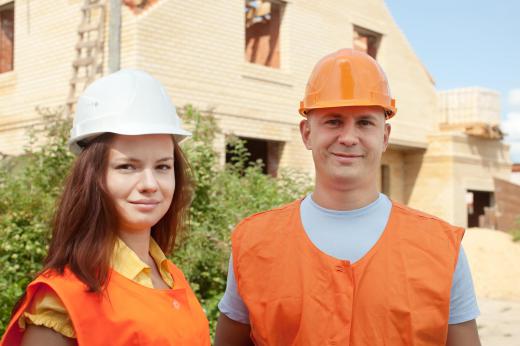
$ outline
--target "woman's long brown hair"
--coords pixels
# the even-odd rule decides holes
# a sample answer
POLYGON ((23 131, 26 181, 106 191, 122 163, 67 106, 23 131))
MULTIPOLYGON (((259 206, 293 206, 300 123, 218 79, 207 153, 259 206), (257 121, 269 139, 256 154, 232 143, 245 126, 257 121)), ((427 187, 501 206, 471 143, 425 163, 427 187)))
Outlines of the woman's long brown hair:
MULTIPOLYGON (((53 220, 52 235, 48 252, 41 274, 53 271, 62 274, 67 267, 88 287, 90 292, 100 292, 105 286, 109 278, 110 270, 110 261, 117 237, 118 221, 116 217, 117 213, 115 206, 107 191, 105 178, 107 169, 110 144, 114 135, 107 133, 96 138, 89 143, 77 158, 68 177, 53 220)), ((177 236, 185 229, 192 190, 188 164, 182 151, 172 136, 174 143, 174 163, 175 189, 171 205, 159 222, 152 227, 151 235, 166 254, 172 251, 177 236)))

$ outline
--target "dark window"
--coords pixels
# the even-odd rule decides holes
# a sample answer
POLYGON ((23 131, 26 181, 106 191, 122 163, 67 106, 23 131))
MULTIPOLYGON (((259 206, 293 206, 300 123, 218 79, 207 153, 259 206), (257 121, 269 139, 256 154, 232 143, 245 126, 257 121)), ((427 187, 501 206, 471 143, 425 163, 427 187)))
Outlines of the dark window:
POLYGON ((13 70, 14 35, 14 2, 12 2, 0 7, 0 73, 1 73, 13 70))
MULTIPOLYGON (((262 170, 264 174, 268 174, 274 177, 277 177, 279 163, 284 142, 266 140, 250 138, 240 137, 238 139, 242 142, 249 155, 247 159, 246 166, 256 162, 260 160, 262 163, 262 170)), ((232 163, 235 156, 233 140, 226 147, 226 163, 232 163)))
POLYGON ((354 26, 354 31, 353 48, 357 50, 362 51, 368 54, 375 59, 376 59, 377 54, 381 40, 382 35, 373 31, 356 26, 354 26))
POLYGON ((272 0, 245 0, 245 58, 248 62, 262 65, 274 68, 280 68, 280 27, 283 8, 283 3, 272 0))
POLYGON ((483 227, 484 219, 486 215, 486 209, 492 207, 492 202, 493 197, 491 192, 484 191, 468 190, 466 197, 468 216, 468 227, 483 227))

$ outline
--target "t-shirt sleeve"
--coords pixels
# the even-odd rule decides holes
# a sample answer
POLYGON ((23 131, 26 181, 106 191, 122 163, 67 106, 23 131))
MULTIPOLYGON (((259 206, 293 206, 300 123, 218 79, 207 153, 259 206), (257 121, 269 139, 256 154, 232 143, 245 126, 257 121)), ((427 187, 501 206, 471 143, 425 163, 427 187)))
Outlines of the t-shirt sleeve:
POLYGON ((250 324, 248 310, 239 294, 233 268, 233 260, 232 256, 230 256, 226 288, 224 295, 220 301, 218 305, 219 311, 229 318, 235 321, 245 324, 250 324))
POLYGON ((449 324, 456 324, 472 320, 476 318, 481 314, 478 306, 473 284, 470 268, 462 245, 461 246, 451 288, 450 305, 449 324))
POLYGON ((25 329, 27 324, 30 324, 47 327, 69 338, 75 338, 75 332, 68 313, 63 303, 54 291, 40 287, 35 293, 27 308, 18 321, 19 326, 23 329, 25 329))

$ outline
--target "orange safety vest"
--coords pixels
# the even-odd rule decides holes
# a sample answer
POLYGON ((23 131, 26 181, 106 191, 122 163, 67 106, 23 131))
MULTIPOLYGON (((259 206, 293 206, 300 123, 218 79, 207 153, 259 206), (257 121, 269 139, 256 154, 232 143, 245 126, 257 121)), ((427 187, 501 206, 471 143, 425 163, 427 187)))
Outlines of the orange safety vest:
POLYGON ((106 290, 101 295, 87 292, 86 286, 68 269, 61 275, 43 275, 38 277, 27 287, 25 300, 10 322, 0 346, 12 346, 20 344, 24 331, 18 327, 18 319, 25 310, 38 289, 53 290, 61 300, 69 313, 76 334, 78 345, 155 345, 159 346, 174 345, 210 345, 208 322, 203 310, 181 271, 169 261, 169 270, 173 277, 175 284, 173 289, 154 289, 143 286, 113 271, 108 282, 106 290))
POLYGON ((415 345, 445 345, 448 325, 451 283, 464 230, 450 225, 436 218, 394 203, 387 226, 381 237, 363 258, 354 263, 332 257, 320 251, 305 234, 300 217, 300 200, 283 207, 251 216, 238 225, 232 236, 233 266, 239 293, 248 309, 251 326, 251 336, 256 345, 282 346, 299 345, 415 345))

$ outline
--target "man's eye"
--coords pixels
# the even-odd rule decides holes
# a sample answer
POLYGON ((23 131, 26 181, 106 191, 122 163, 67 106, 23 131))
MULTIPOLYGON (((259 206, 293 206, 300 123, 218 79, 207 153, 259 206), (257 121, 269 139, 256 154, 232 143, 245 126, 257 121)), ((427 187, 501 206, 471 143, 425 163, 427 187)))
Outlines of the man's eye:
POLYGON ((360 120, 359 123, 362 126, 368 126, 372 124, 373 123, 367 120, 360 120))
POLYGON ((331 125, 339 125, 340 123, 341 122, 337 119, 329 119, 331 120, 327 120, 326 123, 326 124, 331 125))

